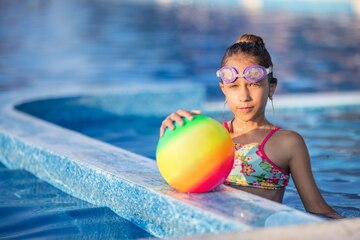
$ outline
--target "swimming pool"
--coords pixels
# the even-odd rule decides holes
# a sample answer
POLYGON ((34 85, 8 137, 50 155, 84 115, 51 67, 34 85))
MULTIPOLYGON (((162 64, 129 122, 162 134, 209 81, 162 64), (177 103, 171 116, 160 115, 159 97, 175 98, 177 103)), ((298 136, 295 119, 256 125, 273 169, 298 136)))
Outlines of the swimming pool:
MULTIPOLYGON (((49 174, 35 164, 38 159, 40 167, 50 162, 66 174, 77 168, 70 160, 82 158, 95 162, 97 157, 110 162, 115 158, 131 158, 141 161, 145 159, 104 145, 57 128, 51 128, 41 120, 36 120, 10 111, 16 104, 34 101, 38 99, 49 101, 61 98, 74 101, 99 89, 103 95, 117 88, 122 95, 130 85, 135 85, 143 91, 149 83, 160 87, 182 83, 201 84, 203 93, 209 101, 217 101, 223 99, 213 75, 225 48, 244 32, 253 32, 263 36, 273 57, 279 84, 277 93, 344 91, 360 90, 359 81, 353 77, 359 75, 359 23, 358 1, 348 0, 331 1, 323 0, 319 2, 303 0, 289 4, 282 0, 266 1, 159 1, 151 0, 121 1, 97 0, 89 2, 77 1, 0 1, 0 101, 1 111, 0 124, 1 152, 21 167, 26 166, 44 179, 55 178, 54 185, 77 197, 76 185, 63 185, 55 173, 49 174), (21 158, 21 154, 29 156, 29 166, 21 158), (69 168, 62 168, 57 162, 63 163, 69 168)), ((193 223, 193 216, 204 216, 204 212, 187 208, 183 224, 191 223, 201 226, 196 229, 189 225, 189 232, 170 232, 167 224, 162 223, 163 230, 148 225, 150 221, 135 221, 137 225, 157 231, 155 235, 178 234, 183 235, 206 231, 211 232, 244 228, 242 224, 227 224, 210 214, 218 225, 203 221, 193 223)), ((51 119, 68 117, 72 126, 96 135, 102 140, 116 144, 125 144, 123 139, 129 139, 126 148, 138 150, 135 143, 136 133, 146 134, 149 142, 154 140, 150 129, 132 130, 113 124, 114 129, 124 130, 124 137, 97 129, 84 129, 70 118, 78 113, 74 108, 69 117, 53 110, 51 119)), ((158 100, 156 108, 141 108, 142 104, 131 106, 132 115, 124 116, 121 112, 127 108, 111 109, 124 121, 138 124, 136 115, 144 111, 151 116, 142 118, 150 123, 149 128, 155 127, 164 114, 179 106, 160 107, 169 100, 168 96, 158 100)), ((261 212, 258 220, 262 225, 273 214, 284 211, 281 207, 271 205, 272 210, 261 212)), ((88 108, 94 124, 114 118, 107 109, 99 114, 105 118, 100 120, 90 112, 94 109, 88 108)), ((149 171, 151 183, 140 183, 146 186, 161 185, 157 175, 149 171)), ((236 199, 245 204, 250 197, 232 193, 226 196, 236 199)), ((179 210, 183 206, 177 202, 167 201, 168 193, 165 198, 156 198, 179 210)), ((356 216, 358 208, 351 210, 340 206, 339 210, 350 216, 356 216)), ((137 217, 142 214, 132 209, 132 213, 123 209, 127 218, 137 217)), ((96 194, 89 192, 84 198, 96 204, 96 194)), ((255 210, 238 207, 239 214, 253 214, 255 210)), ((108 195, 107 205, 113 206, 119 200, 108 195)), ((94 104, 104 106, 115 99, 107 98, 94 104)), ((183 202, 207 204, 205 199, 194 201, 179 198, 183 202)), ((101 180, 118 181, 99 171, 101 180)), ((324 179, 333 186, 325 191, 337 192, 331 179, 324 179)), ((145 150, 151 152, 153 142, 141 147, 145 150)), ((189 101, 185 106, 193 107, 194 102, 204 100, 197 97, 191 105, 189 101)), ((298 202, 289 191, 288 195, 291 202, 298 202)), ((355 194, 345 187, 350 199, 355 194)), ((127 97, 120 98, 121 102, 129 104, 127 97)), ((310 131, 304 129, 304 134, 308 134, 311 143, 310 131)), ((102 163, 95 166, 97 171, 103 167, 102 163)), ((262 202, 255 199, 249 205, 255 208, 254 202, 262 202)), ((168 219, 159 212, 159 216, 170 221, 177 218, 168 219)), ((93 177, 93 173, 86 168, 85 172, 93 177)), ((336 155, 327 145, 326 151, 336 155)), ((344 185, 351 181, 355 179, 345 179, 344 185)), ((315 159, 323 157, 315 152, 315 159)), ((142 187, 134 189, 142 193, 142 187)), ((180 98, 187 100, 185 93, 180 98)), ((223 214, 227 211, 216 209, 223 214)), ((49 105, 45 111, 51 112, 49 105)), ((114 165, 123 171, 122 166, 114 165)), ((118 185, 109 185, 117 189, 118 185)), ((155 209, 146 209, 151 213, 155 209)), ((119 106, 115 100, 114 107, 119 106)), ((317 145, 314 149, 322 149, 317 145)))
MULTIPOLYGON (((341 214, 346 217, 360 217, 360 194, 356 186, 360 184, 360 162, 358 161, 360 141, 360 105, 341 106, 294 109, 280 108, 273 113, 269 110, 268 114, 271 121, 286 129, 296 130, 303 135, 307 143, 312 161, 312 165, 316 181, 325 199, 341 214)), ((89 112, 89 105, 83 102, 91 102, 80 98, 58 99, 38 101, 17 106, 17 109, 62 126, 82 133, 89 136, 155 160, 155 154, 159 127, 165 115, 132 114, 128 115, 104 114, 104 110, 93 108, 89 112), (59 112, 68 117, 60 118, 48 111, 42 111, 41 106, 51 106, 53 112, 59 112), (80 112, 87 112, 86 115, 80 112)), ((291 180, 285 194, 284 203, 297 209, 304 210, 300 199, 297 194, 295 186, 291 180)), ((222 122, 222 112, 208 111, 203 112, 222 122)), ((227 111, 223 119, 231 119, 227 111)))

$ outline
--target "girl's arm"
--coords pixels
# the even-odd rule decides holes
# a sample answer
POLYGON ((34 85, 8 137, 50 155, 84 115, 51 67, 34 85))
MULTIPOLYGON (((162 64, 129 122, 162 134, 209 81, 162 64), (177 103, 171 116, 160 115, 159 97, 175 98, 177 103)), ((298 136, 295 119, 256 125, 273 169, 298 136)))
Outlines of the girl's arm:
POLYGON ((329 206, 323 198, 315 182, 312 172, 309 153, 306 145, 302 137, 298 134, 294 132, 289 132, 286 143, 288 145, 287 148, 290 152, 290 157, 289 166, 292 177, 300 197, 305 208, 309 212, 315 214, 319 214, 326 217, 333 218, 342 218, 336 211, 329 206))

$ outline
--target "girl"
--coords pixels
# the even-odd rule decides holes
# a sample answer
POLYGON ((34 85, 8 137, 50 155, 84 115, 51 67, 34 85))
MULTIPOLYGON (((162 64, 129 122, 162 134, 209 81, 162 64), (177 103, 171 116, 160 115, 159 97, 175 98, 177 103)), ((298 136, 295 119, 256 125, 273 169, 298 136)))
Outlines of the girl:
MULTIPOLYGON (((281 203, 291 173, 296 187, 305 208, 308 212, 332 218, 342 218, 326 202, 321 195, 315 182, 311 169, 309 153, 302 137, 297 132, 282 129, 268 121, 265 116, 265 109, 268 99, 272 100, 277 84, 277 79, 273 77, 271 58, 261 37, 250 34, 245 34, 239 38, 237 42, 226 50, 221 63, 221 67, 217 72, 217 76, 221 78, 219 85, 225 97, 225 101, 234 115, 231 121, 223 123, 233 139, 235 152, 235 160, 233 168, 225 183, 241 190, 281 203)), ((183 125, 182 116, 191 120, 193 114, 201 114, 198 110, 189 111, 178 110, 167 117, 162 123, 160 130, 160 137, 166 128, 174 129, 174 122, 183 125)))

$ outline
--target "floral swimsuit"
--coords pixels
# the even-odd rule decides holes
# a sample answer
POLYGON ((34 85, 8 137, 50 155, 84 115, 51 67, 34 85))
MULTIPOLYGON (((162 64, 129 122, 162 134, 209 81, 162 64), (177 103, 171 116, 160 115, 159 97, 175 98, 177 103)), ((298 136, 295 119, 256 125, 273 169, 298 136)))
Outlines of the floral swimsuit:
MULTIPOLYGON (((235 152, 235 159, 233 167, 225 182, 225 184, 237 186, 246 186, 267 189, 283 189, 288 185, 289 175, 287 172, 276 165, 268 158, 264 151, 264 146, 267 141, 274 133, 280 129, 280 127, 276 127, 269 132, 269 133, 260 144, 256 143, 244 144, 234 144, 235 152)), ((225 127, 229 132, 229 128, 227 122, 223 122, 225 127)))

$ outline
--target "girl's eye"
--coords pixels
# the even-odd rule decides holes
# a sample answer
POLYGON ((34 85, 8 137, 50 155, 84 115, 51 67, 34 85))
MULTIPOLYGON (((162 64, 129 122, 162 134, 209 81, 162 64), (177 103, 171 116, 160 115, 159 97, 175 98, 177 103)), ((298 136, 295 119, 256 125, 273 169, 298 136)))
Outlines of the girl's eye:
POLYGON ((259 87, 262 85, 259 83, 250 83, 249 86, 252 87, 259 87))
POLYGON ((229 88, 236 88, 238 86, 234 84, 232 85, 230 85, 229 88))

